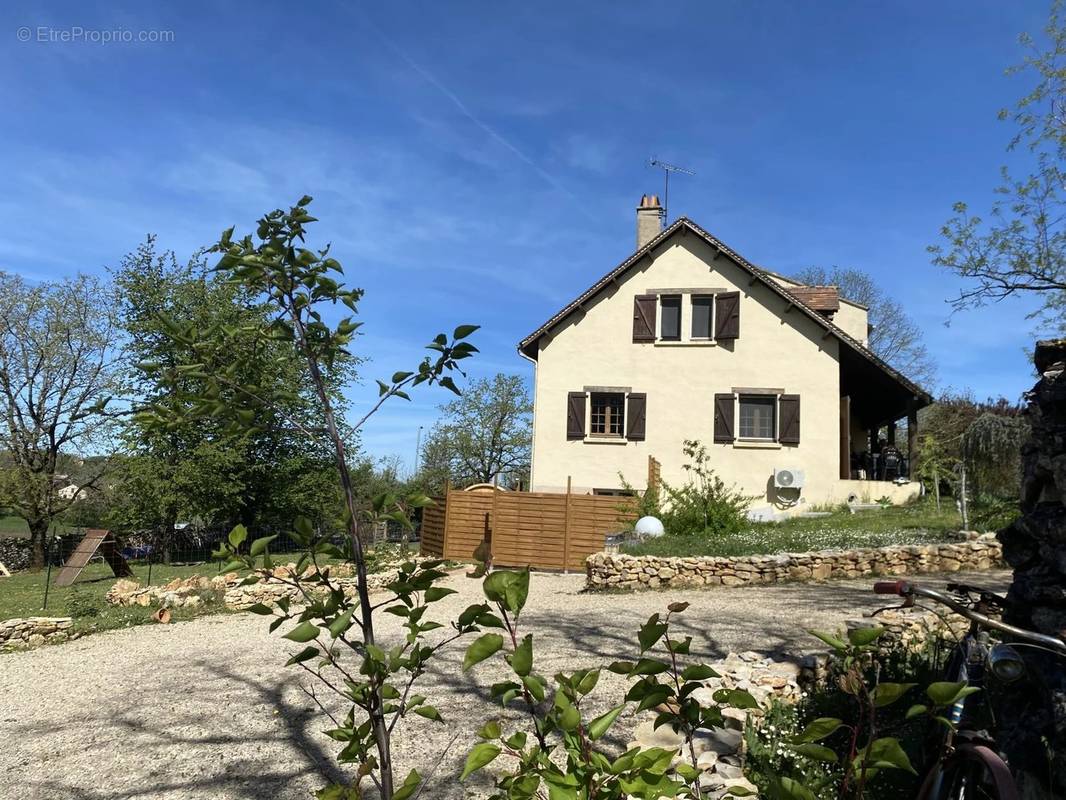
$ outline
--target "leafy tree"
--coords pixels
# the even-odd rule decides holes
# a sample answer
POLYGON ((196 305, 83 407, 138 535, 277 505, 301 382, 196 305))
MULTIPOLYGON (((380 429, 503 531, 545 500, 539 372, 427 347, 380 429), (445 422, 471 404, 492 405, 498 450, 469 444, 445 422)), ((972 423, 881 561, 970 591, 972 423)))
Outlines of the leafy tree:
POLYGON ((447 479, 457 485, 491 482, 499 477, 505 485, 513 486, 527 479, 530 465, 532 434, 532 404, 521 376, 498 374, 492 378, 475 380, 461 397, 441 407, 443 417, 431 430, 422 449, 421 483, 431 491, 439 491, 447 479))
MULTIPOLYGON (((115 281, 121 291, 120 315, 126 335, 127 382, 130 393, 142 402, 168 406, 173 414, 165 429, 137 414, 128 420, 122 435, 130 456, 120 474, 124 485, 121 513, 125 528, 156 530, 167 558, 177 521, 195 518, 216 524, 276 527, 289 522, 298 510, 319 525, 337 525, 341 508, 329 451, 307 431, 321 425, 296 353, 281 342, 260 340, 257 330, 267 322, 268 308, 239 285, 209 273, 201 255, 180 266, 172 252, 156 253, 154 237, 150 237, 115 270, 115 281), (233 402, 239 386, 268 394, 278 403, 249 414, 251 426, 234 436, 218 411, 233 402), (226 346, 215 348, 213 360, 184 371, 176 384, 159 378, 182 363, 187 345, 171 335, 177 328, 226 346), (191 410, 189 396, 208 397, 213 413, 205 417, 180 412, 191 410)), ((349 378, 356 360, 346 356, 337 362, 334 381, 349 378)), ((341 395, 330 386, 334 402, 343 409, 341 395)))
POLYGON ((1028 35, 1021 36, 1021 43, 1029 52, 1022 63, 1007 71, 1031 76, 1036 86, 1010 110, 1000 110, 999 119, 1014 121, 1019 129, 1008 148, 1012 150, 1023 143, 1035 165, 1027 176, 1016 179, 1006 167, 1001 168, 1002 181, 995 193, 1001 197, 992 205, 988 220, 970 213, 967 203, 959 202, 954 205, 955 215, 940 230, 946 244, 929 246, 934 263, 962 277, 967 284, 951 302, 954 311, 975 308, 1013 296, 1035 296, 1040 306, 1030 315, 1057 332, 1066 331, 1066 231, 1066 199, 1062 195, 1064 180, 1063 162, 1066 151, 1066 69, 1066 26, 1061 17, 1062 1, 1055 0, 1045 31, 1047 42, 1040 46, 1028 35))
POLYGON ((835 267, 830 271, 817 267, 810 267, 793 275, 794 279, 808 285, 830 285, 839 287, 841 296, 868 307, 868 320, 872 328, 869 337, 869 348, 877 355, 902 373, 921 385, 933 385, 936 377, 936 366, 924 343, 921 328, 906 312, 902 304, 888 295, 868 274, 860 270, 835 267))
MULTIPOLYGON (((255 431, 263 418, 279 414, 310 440, 324 441, 332 454, 343 497, 347 545, 339 549, 305 517, 296 518, 291 536, 305 551, 293 573, 280 577, 298 589, 305 605, 297 612, 286 602, 252 609, 276 617, 271 628, 296 620, 286 639, 306 646, 289 661, 318 677, 351 708, 329 734, 344 745, 339 760, 359 765, 355 785, 327 787, 320 798, 361 797, 360 783, 369 778, 386 800, 410 799, 422 780, 414 771, 398 786, 393 770, 391 736, 395 726, 408 712, 439 720, 441 714, 410 690, 434 654, 451 641, 476 628, 477 611, 454 624, 455 636, 431 645, 423 634, 443 626, 422 619, 430 605, 451 592, 433 585, 443 574, 434 562, 403 564, 398 579, 388 586, 393 599, 370 603, 365 552, 357 529, 360 518, 408 523, 406 509, 427 505, 430 498, 410 495, 402 499, 388 493, 375 498, 369 511, 361 514, 348 457, 347 437, 339 419, 336 398, 337 378, 359 324, 351 315, 329 323, 325 315, 341 304, 354 314, 363 291, 343 288, 331 275, 343 273, 327 247, 316 251, 303 246, 308 225, 316 220, 307 211, 312 198, 305 197, 287 211, 275 210, 259 220, 256 233, 235 240, 231 227, 211 250, 222 256, 216 268, 224 282, 236 285, 270 312, 249 331, 220 325, 221 332, 173 322, 165 327, 181 358, 144 367, 163 389, 137 412, 143 425, 162 434, 186 416, 220 421, 228 435, 240 437, 255 431), (320 424, 310 428, 288 411, 298 382, 246 382, 244 376, 259 351, 243 347, 249 341, 261 347, 278 346, 298 356, 320 424), (375 610, 382 608, 406 619, 407 640, 385 652, 375 636, 375 610), (345 587, 319 566, 319 558, 347 557, 355 568, 355 586, 345 587), (201 383, 187 385, 190 375, 201 383)), ((451 340, 441 333, 427 346, 431 353, 413 370, 394 373, 388 382, 379 381, 379 401, 352 428, 357 431, 390 397, 409 399, 408 390, 422 384, 438 384, 459 393, 449 373, 477 349, 464 341, 478 326, 457 327, 451 340)), ((230 568, 245 566, 258 570, 247 579, 253 582, 273 568, 268 548, 275 535, 259 537, 246 548, 247 529, 237 525, 217 554, 231 559, 230 568)))
MULTIPOLYGON (((0 495, 13 512, 28 522, 31 541, 31 566, 40 567, 44 562, 46 537, 52 521, 75 501, 58 495, 57 475, 63 456, 100 446, 106 435, 107 418, 102 411, 117 387, 111 355, 116 332, 110 289, 94 278, 81 275, 71 280, 30 285, 18 276, 0 273, 0 412, 5 420, 0 428, 0 450, 3 454, 0 472, 0 495)), ((80 486, 91 490, 102 474, 89 468, 80 477, 80 486)))

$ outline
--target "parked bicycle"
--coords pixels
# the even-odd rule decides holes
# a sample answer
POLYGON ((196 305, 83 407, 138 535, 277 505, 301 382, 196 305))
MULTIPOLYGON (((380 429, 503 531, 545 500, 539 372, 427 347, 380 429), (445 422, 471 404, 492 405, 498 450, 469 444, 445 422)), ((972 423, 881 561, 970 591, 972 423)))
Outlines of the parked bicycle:
MULTIPOLYGON (((984 687, 989 677, 1004 683, 1011 683, 1023 678, 1026 666, 1015 648, 1034 647, 1066 657, 1066 641, 1004 623, 994 617, 1007 608, 1008 600, 984 588, 957 583, 947 584, 947 594, 902 580, 875 583, 874 591, 879 594, 893 594, 904 598, 903 607, 913 607, 916 598, 926 598, 946 607, 970 621, 969 631, 957 642, 947 663, 944 680, 984 687), (992 641, 989 631, 998 631, 1010 638, 1010 643, 992 641)), ((940 740, 935 762, 923 782, 917 800, 1019 800, 1018 790, 1008 767, 988 733, 977 726, 973 704, 978 695, 959 698, 948 715, 955 729, 946 729, 940 740)))

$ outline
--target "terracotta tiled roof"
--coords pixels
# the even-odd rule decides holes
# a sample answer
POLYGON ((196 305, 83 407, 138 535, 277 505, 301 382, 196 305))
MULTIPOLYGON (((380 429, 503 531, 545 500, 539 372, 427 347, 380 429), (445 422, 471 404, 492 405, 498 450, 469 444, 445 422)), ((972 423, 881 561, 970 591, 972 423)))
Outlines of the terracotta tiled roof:
POLYGON ((535 344, 539 338, 575 311, 582 307, 608 286, 618 281, 622 275, 675 234, 691 231, 700 237, 717 252, 724 255, 821 326, 845 345, 895 379, 909 391, 926 402, 931 402, 930 394, 880 358, 796 294, 797 288, 814 288, 810 287, 786 288, 773 279, 768 272, 756 266, 701 227, 686 217, 681 217, 616 267, 519 343, 518 351, 531 358, 536 359, 535 344))
POLYGON ((794 295, 815 311, 833 313, 839 310, 840 304, 839 289, 834 286, 795 286, 787 289, 794 295))

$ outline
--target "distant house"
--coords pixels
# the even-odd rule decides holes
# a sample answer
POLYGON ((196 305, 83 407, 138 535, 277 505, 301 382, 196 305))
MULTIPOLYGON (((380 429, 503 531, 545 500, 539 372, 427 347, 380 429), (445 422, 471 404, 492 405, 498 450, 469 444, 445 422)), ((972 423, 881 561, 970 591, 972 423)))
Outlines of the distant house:
POLYGON ((60 498, 67 500, 72 500, 81 499, 85 494, 85 490, 73 484, 70 484, 58 489, 56 493, 60 498))
POLYGON ((713 468, 726 480, 763 499, 768 509, 802 508, 804 504, 844 501, 852 497, 901 501, 917 492, 916 484, 859 478, 893 478, 905 472, 906 451, 915 449, 918 410, 932 401, 925 391, 868 350, 867 308, 839 296, 837 288, 805 286, 756 266, 691 220, 682 217, 663 231, 658 199, 645 196, 637 210, 637 250, 519 343, 519 351, 535 365, 535 404, 531 488, 536 491, 566 491, 611 494, 621 489, 620 473, 639 490, 646 486, 649 455, 660 461, 662 479, 676 484, 685 481, 683 441, 695 438, 708 446, 713 468), (885 459, 875 433, 885 427, 891 440, 900 420, 907 420, 908 442, 885 459))

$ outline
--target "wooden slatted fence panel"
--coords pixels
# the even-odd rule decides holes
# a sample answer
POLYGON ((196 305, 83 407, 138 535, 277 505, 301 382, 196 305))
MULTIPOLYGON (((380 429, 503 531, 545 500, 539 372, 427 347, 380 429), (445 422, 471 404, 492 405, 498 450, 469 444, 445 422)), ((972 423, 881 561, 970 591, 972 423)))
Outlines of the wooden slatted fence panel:
POLYGON ((422 525, 420 533, 420 551, 423 556, 443 558, 445 547, 445 534, 446 498, 437 496, 433 505, 425 507, 422 512, 422 525))
POLYGON ((491 514, 493 498, 491 493, 454 491, 448 492, 447 507, 447 528, 445 536, 445 558, 467 561, 475 560, 475 551, 491 533, 491 514))
POLYGON ((586 557, 603 549, 605 536, 621 530, 633 516, 624 510, 625 499, 617 497, 552 493, 505 492, 466 492, 453 490, 448 492, 446 500, 424 511, 422 553, 465 561, 474 560, 474 552, 486 539, 490 539, 493 565, 500 566, 583 571, 586 557))

